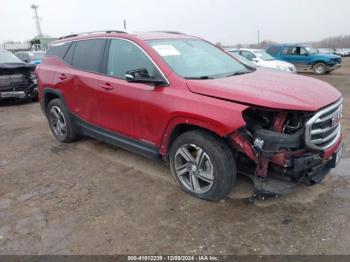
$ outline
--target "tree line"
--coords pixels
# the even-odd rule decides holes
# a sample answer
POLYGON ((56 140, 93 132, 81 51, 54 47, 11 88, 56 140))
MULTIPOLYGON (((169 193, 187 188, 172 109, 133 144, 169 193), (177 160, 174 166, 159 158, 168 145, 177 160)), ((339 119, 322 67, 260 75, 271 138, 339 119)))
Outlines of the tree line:
MULTIPOLYGON (((317 42, 305 42, 302 44, 306 44, 312 46, 316 48, 350 48, 350 35, 344 35, 346 36, 341 36, 329 37, 317 42)), ((250 48, 254 48, 265 49, 274 44, 278 44, 278 42, 270 40, 265 40, 257 44, 258 43, 252 44, 239 44, 227 46, 224 47, 244 48, 242 47, 250 48)), ((220 43, 217 44, 220 45, 220 43)))

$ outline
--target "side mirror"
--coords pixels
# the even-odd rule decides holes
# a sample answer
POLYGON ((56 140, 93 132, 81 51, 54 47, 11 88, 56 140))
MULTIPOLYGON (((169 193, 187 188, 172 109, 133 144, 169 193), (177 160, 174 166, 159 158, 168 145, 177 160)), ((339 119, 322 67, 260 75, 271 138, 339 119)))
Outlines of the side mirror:
POLYGON ((28 63, 30 62, 29 59, 25 58, 24 57, 23 62, 28 63))
POLYGON ((141 69, 137 69, 126 72, 125 77, 126 81, 132 83, 140 83, 152 85, 157 86, 162 86, 166 85, 166 84, 165 80, 161 78, 151 77, 148 72, 147 69, 143 68, 141 69))
POLYGON ((252 61, 254 62, 258 62, 260 61, 256 58, 253 58, 252 61))

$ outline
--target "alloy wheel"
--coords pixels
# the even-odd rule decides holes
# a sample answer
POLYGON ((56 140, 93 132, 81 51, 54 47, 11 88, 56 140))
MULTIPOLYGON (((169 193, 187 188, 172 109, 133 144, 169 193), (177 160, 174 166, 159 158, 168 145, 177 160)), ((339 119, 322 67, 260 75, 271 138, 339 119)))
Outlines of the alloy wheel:
POLYGON ((212 162, 208 154, 204 150, 204 149, 196 145, 192 144, 186 144, 177 149, 175 156, 175 171, 176 175, 183 186, 188 190, 194 193, 199 194, 203 194, 209 191, 212 187, 214 183, 214 170, 212 162))
POLYGON ((66 137, 67 133, 67 127, 65 118, 63 113, 61 109, 57 106, 53 106, 50 110, 50 124, 54 133, 59 139, 63 139, 66 137))

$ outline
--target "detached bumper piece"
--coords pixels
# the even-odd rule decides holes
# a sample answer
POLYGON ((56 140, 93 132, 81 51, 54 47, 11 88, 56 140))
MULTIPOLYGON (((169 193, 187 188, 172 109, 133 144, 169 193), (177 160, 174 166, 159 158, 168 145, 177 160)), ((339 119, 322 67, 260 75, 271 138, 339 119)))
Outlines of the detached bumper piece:
POLYGON ((287 169, 282 175, 279 170, 272 163, 267 176, 263 177, 254 174, 255 170, 254 168, 247 169, 246 167, 242 168, 239 168, 239 172, 244 175, 249 177, 253 182, 256 190, 250 200, 252 203, 256 200, 263 200, 269 198, 276 198, 284 194, 294 191, 298 185, 303 184, 311 186, 318 183, 324 179, 324 177, 328 175, 332 167, 334 167, 334 159, 324 162, 318 156, 311 156, 297 159, 294 160, 295 165, 287 169), (300 171, 293 171, 298 170, 300 171))

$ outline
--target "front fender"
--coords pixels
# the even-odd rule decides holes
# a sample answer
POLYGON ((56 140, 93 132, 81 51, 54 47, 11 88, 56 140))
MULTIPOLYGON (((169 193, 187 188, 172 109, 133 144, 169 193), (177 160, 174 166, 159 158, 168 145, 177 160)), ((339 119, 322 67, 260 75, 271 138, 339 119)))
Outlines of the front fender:
POLYGON ((234 120, 229 122, 225 121, 219 117, 215 119, 201 116, 196 117, 190 116, 192 117, 186 116, 178 116, 173 118, 169 121, 165 130, 163 134, 161 144, 159 149, 159 153, 163 156, 167 154, 170 140, 172 132, 176 129, 177 126, 182 125, 186 125, 195 126, 212 132, 216 134, 220 137, 223 137, 229 134, 245 125, 245 122, 240 112, 235 112, 238 113, 234 120))

